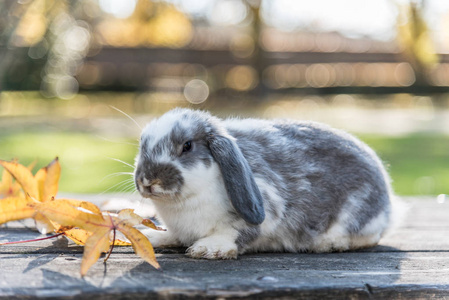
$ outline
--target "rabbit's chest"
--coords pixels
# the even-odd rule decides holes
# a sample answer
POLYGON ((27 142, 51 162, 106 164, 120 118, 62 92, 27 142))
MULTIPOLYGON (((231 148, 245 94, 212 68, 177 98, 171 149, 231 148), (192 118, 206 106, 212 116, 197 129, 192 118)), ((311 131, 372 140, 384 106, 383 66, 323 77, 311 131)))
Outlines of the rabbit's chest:
POLYGON ((158 212, 164 223, 167 227, 176 237, 180 241, 184 244, 188 245, 203 237, 211 235, 214 231, 218 230, 222 227, 226 226, 225 223, 229 222, 229 214, 227 213, 227 209, 223 204, 223 199, 216 199, 218 196, 209 195, 205 194, 200 197, 196 197, 188 199, 178 205, 169 207, 158 207, 158 212))

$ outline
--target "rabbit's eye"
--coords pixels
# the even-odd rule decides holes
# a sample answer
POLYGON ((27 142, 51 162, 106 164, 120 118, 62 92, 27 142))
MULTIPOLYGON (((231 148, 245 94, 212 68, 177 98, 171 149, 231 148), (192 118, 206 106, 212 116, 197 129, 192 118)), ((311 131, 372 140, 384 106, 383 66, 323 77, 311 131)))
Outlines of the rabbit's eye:
POLYGON ((192 146, 192 142, 191 141, 187 141, 183 146, 183 152, 187 152, 191 150, 192 146))

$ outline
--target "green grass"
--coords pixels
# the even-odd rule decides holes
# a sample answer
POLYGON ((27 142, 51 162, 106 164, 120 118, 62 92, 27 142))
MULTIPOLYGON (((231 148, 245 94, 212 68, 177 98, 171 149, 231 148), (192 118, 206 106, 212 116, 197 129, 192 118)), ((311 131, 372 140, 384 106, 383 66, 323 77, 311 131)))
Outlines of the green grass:
MULTIPOLYGON (((129 181, 132 177, 128 175, 111 175, 121 172, 132 172, 132 168, 111 158, 117 159, 132 164, 137 151, 136 140, 115 139, 111 141, 105 140, 99 137, 85 133, 59 132, 38 132, 29 133, 0 134, 0 159, 10 160, 17 157, 23 165, 38 160, 37 168, 44 166, 56 156, 60 157, 62 168, 60 192, 93 193, 131 191, 133 184, 129 181)), ((377 151, 387 166, 393 180, 393 185, 396 192, 401 195, 440 194, 449 194, 449 137, 440 135, 413 135, 402 137, 395 137, 373 136, 359 136, 364 141, 377 151)))
POLYGON ((416 134, 402 137, 362 136, 361 138, 376 151, 384 162, 393 180, 393 186, 397 194, 404 195, 419 195, 428 194, 432 195, 445 194, 449 194, 449 136, 433 134, 416 134))
POLYGON ((36 170, 46 165, 58 155, 62 168, 59 190, 65 192, 88 193, 115 192, 130 191, 133 182, 123 183, 133 178, 129 175, 119 175, 120 172, 132 172, 132 168, 113 159, 119 159, 132 165, 137 152, 137 141, 119 140, 109 141, 96 136, 83 133, 57 133, 36 132, 32 133, 23 133, 7 135, 0 135, 0 159, 9 160, 17 158, 19 162, 26 165, 37 160, 36 170))

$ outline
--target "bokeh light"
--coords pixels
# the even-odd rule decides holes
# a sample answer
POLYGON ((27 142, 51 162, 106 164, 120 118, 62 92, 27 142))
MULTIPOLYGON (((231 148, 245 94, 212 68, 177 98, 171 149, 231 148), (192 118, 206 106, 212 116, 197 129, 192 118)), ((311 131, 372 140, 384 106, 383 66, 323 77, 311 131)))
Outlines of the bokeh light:
POLYGON ((198 79, 193 79, 186 84, 184 90, 184 95, 185 97, 190 103, 197 104, 204 102, 208 97, 209 95, 209 88, 207 84, 207 83, 202 80, 198 79))
POLYGON ((137 0, 99 0, 99 4, 101 9, 117 18, 121 18, 124 19, 130 17, 134 12, 137 2, 137 0))
POLYGON ((3 87, 7 89, 40 89, 46 97, 62 97, 67 100, 79 92, 99 90, 161 92, 174 93, 183 99, 188 82, 201 80, 208 85, 207 100, 225 96, 236 96, 245 93, 254 96, 262 91, 268 98, 270 93, 289 93, 312 89, 335 93, 353 88, 394 88, 407 92, 408 87, 431 88, 449 87, 449 53, 449 33, 443 25, 449 22, 449 6, 437 0, 426 0, 426 6, 415 0, 412 4, 402 0, 373 0, 315 1, 271 0, 255 1, 233 0, 192 1, 186 0, 79 0, 30 0, 5 2, 0 31, 5 38, 0 41, 5 49, 16 49, 4 63, 3 87), (417 18, 413 17, 413 9, 419 12, 417 18), (415 42, 411 37, 418 36, 415 42))

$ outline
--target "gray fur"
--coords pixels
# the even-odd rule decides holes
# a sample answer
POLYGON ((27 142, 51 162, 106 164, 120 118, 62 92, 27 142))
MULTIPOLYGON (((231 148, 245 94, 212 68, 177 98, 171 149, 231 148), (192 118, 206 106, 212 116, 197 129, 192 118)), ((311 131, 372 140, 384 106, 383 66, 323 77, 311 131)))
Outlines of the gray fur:
POLYGON ((184 182, 184 180, 181 174, 177 168, 170 164, 156 164, 151 161, 144 160, 136 170, 136 174, 135 179, 142 182, 144 177, 150 182, 152 182, 155 180, 159 180, 163 189, 168 190, 175 190, 179 192, 184 182))
MULTIPOLYGON (((141 145, 141 157, 149 157, 138 165, 146 171, 137 169, 136 174, 142 173, 160 174, 156 166, 152 166, 150 156, 162 153, 163 149, 169 149, 171 158, 179 160, 185 168, 192 168, 200 163, 209 167, 213 162, 217 163, 221 171, 226 190, 236 214, 236 228, 240 234, 236 241, 240 249, 291 251, 307 250, 317 236, 327 231, 343 212, 352 216, 346 228, 348 235, 356 235, 373 219, 383 212, 389 213, 391 192, 388 175, 376 154, 362 142, 348 134, 317 123, 307 122, 269 121, 252 120, 258 124, 249 128, 243 119, 221 120, 205 112, 177 109, 181 117, 171 133, 158 143, 150 154, 146 148, 149 142, 143 138, 141 145), (260 225, 266 217, 280 221, 275 235, 262 236, 260 225), (189 140, 193 142, 193 152, 180 155, 182 144, 189 140), (256 180, 263 180, 278 197, 277 203, 265 186, 257 186, 256 180)), ((168 178, 174 174, 172 168, 164 167, 172 173, 165 178, 167 186, 176 185, 181 189, 182 181, 179 177, 172 182, 168 178)))
POLYGON ((236 243, 239 249, 240 250, 244 249, 260 235, 260 226, 246 226, 241 230, 239 231, 239 235, 236 241, 236 243))
POLYGON ((261 224, 265 218, 263 199, 258 187, 255 182, 251 169, 241 151, 234 141, 224 136, 214 134, 210 134, 207 139, 211 153, 220 168, 228 195, 235 209, 244 220, 251 224, 256 225, 261 224))
MULTIPOLYGON (((230 135, 234 136, 243 154, 252 168, 255 177, 264 178, 274 186, 284 200, 289 215, 281 218, 286 221, 283 228, 288 236, 296 236, 299 240, 299 244, 306 244, 318 234, 326 231, 335 220, 349 195, 364 185, 369 185, 370 193, 368 199, 359 199, 359 206, 353 214, 355 218, 348 229, 349 233, 354 234, 382 211, 389 206, 389 194, 388 183, 382 171, 382 166, 378 159, 368 147, 350 135, 319 124, 304 122, 293 123, 282 121, 266 122, 264 128, 252 130, 242 128, 229 130, 230 135)), ((270 203, 270 198, 264 201, 270 203)))

